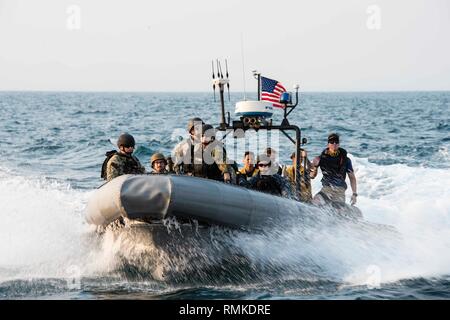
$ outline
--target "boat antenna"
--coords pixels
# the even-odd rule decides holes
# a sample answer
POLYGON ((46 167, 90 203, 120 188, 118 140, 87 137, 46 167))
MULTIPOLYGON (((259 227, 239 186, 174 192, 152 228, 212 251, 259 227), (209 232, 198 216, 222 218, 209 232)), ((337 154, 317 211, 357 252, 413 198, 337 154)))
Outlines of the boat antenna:
MULTIPOLYGON (((225 116, 225 101, 224 96, 225 86, 229 81, 228 77, 229 75, 228 70, 226 70, 226 74, 227 78, 224 78, 223 73, 219 59, 216 59, 216 69, 215 71, 213 66, 213 72, 214 76, 217 69, 217 77, 213 76, 213 84, 218 87, 219 91, 219 95, 221 107, 221 116, 220 127, 223 131, 227 128, 228 124, 226 121, 225 116)), ((227 67, 227 61, 226 63, 226 69, 227 67)))
POLYGON ((244 100, 247 100, 246 95, 246 88, 245 73, 245 69, 244 52, 244 46, 243 33, 241 33, 241 53, 242 67, 243 77, 244 95, 244 100))
POLYGON ((218 62, 218 67, 220 71, 220 78, 223 79, 224 79, 222 70, 221 65, 220 59, 218 62))
MULTIPOLYGON (((225 59, 226 71, 226 79, 229 80, 229 74, 228 70, 227 59, 225 59)), ((227 83, 228 96, 229 102, 230 100, 230 85, 228 81, 227 83)))
POLYGON ((217 78, 219 79, 221 78, 220 69, 220 64, 218 59, 216 59, 217 73, 217 78))
POLYGON ((215 89, 216 86, 214 81, 215 79, 214 66, 214 62, 212 59, 212 74, 213 84, 213 88, 214 102, 216 102, 215 89))

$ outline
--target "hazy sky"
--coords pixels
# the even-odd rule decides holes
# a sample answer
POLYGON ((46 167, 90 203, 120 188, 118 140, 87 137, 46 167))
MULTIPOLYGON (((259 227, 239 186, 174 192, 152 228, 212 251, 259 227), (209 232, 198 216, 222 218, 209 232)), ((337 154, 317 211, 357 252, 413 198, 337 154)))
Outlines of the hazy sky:
POLYGON ((236 0, 218 1, 90 0, 0 0, 0 90, 191 91, 210 91, 211 58, 228 58, 231 78, 231 86, 234 91, 243 91, 243 78, 241 52, 241 35, 243 35, 247 90, 256 90, 256 85, 250 70, 257 69, 267 76, 279 80, 289 88, 297 82, 304 91, 444 90, 450 90, 450 0, 305 0, 250 1, 236 0))

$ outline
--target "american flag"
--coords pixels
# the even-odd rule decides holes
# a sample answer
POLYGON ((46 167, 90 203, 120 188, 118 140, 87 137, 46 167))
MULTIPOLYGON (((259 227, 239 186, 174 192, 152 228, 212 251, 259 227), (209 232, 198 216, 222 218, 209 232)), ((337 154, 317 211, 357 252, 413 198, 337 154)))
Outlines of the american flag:
POLYGON ((281 96, 283 92, 286 92, 286 90, 282 84, 275 80, 269 79, 270 78, 261 77, 261 100, 268 101, 272 102, 274 107, 283 108, 284 108, 284 105, 279 102, 281 96))

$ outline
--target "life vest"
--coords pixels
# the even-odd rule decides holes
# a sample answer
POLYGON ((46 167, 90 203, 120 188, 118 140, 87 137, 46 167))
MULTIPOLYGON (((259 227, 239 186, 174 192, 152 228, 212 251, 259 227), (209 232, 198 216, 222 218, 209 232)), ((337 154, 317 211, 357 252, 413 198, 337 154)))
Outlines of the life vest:
MULTIPOLYGON (((180 159, 182 156, 182 161, 178 162, 176 171, 183 174, 190 174, 194 176, 199 177, 216 180, 223 181, 223 173, 218 165, 215 161, 210 164, 205 163, 204 159, 204 155, 205 149, 202 145, 198 144, 194 144, 191 140, 187 140, 180 145, 175 149, 181 154, 180 159)), ((226 157, 226 152, 221 143, 217 147, 222 148, 224 156, 226 157)), ((212 155, 215 151, 215 147, 211 151, 212 155)))
MULTIPOLYGON (((220 169, 216 162, 214 162, 211 164, 207 164, 203 159, 203 152, 205 152, 204 148, 198 149, 195 147, 197 146, 189 142, 188 149, 189 150, 185 150, 190 153, 189 161, 188 163, 182 162, 181 165, 183 174, 192 174, 193 176, 205 178, 215 180, 223 181, 223 174, 220 169), (202 163, 195 163, 196 161, 199 162, 200 159, 202 163), (198 153, 201 152, 201 154, 198 153)), ((214 149, 211 150, 214 152, 214 149)), ((224 152, 225 155, 225 149, 224 152)))
POLYGON ((112 157, 119 153, 115 150, 112 150, 105 153, 105 157, 106 157, 102 165, 101 174, 101 178, 105 180, 107 179, 107 175, 106 171, 107 167, 107 164, 112 157))
MULTIPOLYGON (((193 175, 196 176, 214 180, 223 181, 223 178, 222 173, 218 165, 215 161, 211 164, 207 164, 203 159, 201 164, 194 164, 193 167, 193 175)), ((214 149, 211 150, 211 156, 214 151, 214 149)), ((207 150, 203 150, 204 153, 207 150)))
POLYGON ((191 140, 187 140, 183 142, 183 143, 180 147, 182 152, 190 153, 188 157, 186 154, 183 154, 183 160, 179 165, 181 168, 183 174, 187 174, 189 173, 194 175, 195 148, 196 146, 191 140), (183 151, 185 147, 186 145, 187 150, 183 151))
POLYGON ((209 179, 223 181, 222 173, 219 168, 217 164, 215 162, 211 164, 202 163, 204 164, 197 164, 199 165, 194 164, 194 176, 197 176, 209 179))
MULTIPOLYGON (((285 167, 285 173, 284 173, 289 179, 293 184, 294 182, 294 166, 292 165, 290 165, 285 167)), ((302 164, 300 167, 299 173, 303 179, 304 176, 304 168, 302 164)), ((307 175, 307 178, 309 178, 309 175, 307 175)))
POLYGON ((345 149, 339 148, 338 150, 339 154, 336 156, 331 156, 328 152, 328 147, 321 153, 319 165, 322 171, 323 177, 321 182, 325 185, 334 185, 338 186, 347 187, 345 182, 346 176, 347 153, 345 149))
POLYGON ((257 175, 259 173, 259 169, 255 167, 253 169, 251 172, 247 172, 244 167, 240 169, 239 169, 238 173, 247 179, 257 175))
MULTIPOLYGON (((301 200, 301 201, 306 202, 310 201, 312 199, 311 180, 310 182, 309 170, 307 170, 307 173, 305 177, 304 170, 304 168, 301 164, 299 172, 300 176, 300 189, 299 196, 301 200)), ((287 178, 288 178, 294 189, 297 187, 295 183, 294 174, 294 167, 293 165, 291 166, 287 166, 285 170, 285 174, 287 178)))
POLYGON ((271 175, 259 175, 257 182, 256 180, 255 189, 258 191, 275 195, 280 196, 282 195, 282 189, 278 181, 271 175))
POLYGON ((184 174, 191 173, 195 172, 194 171, 194 168, 193 164, 194 160, 194 149, 195 147, 192 143, 189 145, 190 159, 189 163, 185 163, 185 162, 182 163, 183 171, 184 174))
POLYGON ((112 150, 105 153, 105 157, 106 157, 102 165, 101 178, 105 180, 107 179, 107 165, 111 158, 116 155, 122 157, 126 158, 125 165, 126 165, 123 169, 124 173, 127 174, 137 174, 142 173, 141 171, 141 167, 139 162, 134 156, 121 153, 115 150, 112 150))

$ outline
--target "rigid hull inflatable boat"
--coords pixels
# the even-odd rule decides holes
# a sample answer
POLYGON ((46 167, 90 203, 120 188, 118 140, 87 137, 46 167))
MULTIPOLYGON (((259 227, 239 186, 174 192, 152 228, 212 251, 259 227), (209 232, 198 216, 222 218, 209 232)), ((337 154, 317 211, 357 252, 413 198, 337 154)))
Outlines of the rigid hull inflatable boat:
MULTIPOLYGON (((181 255, 183 263, 174 262, 176 273, 181 265, 185 267, 198 266, 201 259, 216 266, 221 265, 231 257, 234 264, 241 255, 239 244, 234 246, 235 230, 258 232, 277 228, 282 233, 292 225, 324 227, 337 224, 350 224, 360 230, 385 237, 397 237, 398 233, 392 227, 364 221, 358 208, 346 205, 338 210, 332 206, 320 207, 222 182, 185 175, 120 175, 98 188, 89 199, 86 212, 86 221, 102 230, 112 229, 115 239, 124 239, 124 243, 137 244, 141 247, 150 248, 150 254, 140 255, 153 261, 176 261, 181 255), (155 255, 151 254, 156 247, 159 253, 155 255)), ((226 78, 218 73, 217 78, 213 78, 213 86, 219 88, 221 107, 221 120, 217 130, 223 132, 225 137, 239 138, 249 130, 256 131, 278 131, 285 135, 294 145, 295 154, 294 173, 294 185, 296 192, 300 192, 302 179, 306 179, 306 169, 300 174, 300 161, 301 145, 307 143, 306 139, 301 139, 301 131, 298 126, 290 124, 287 118, 298 104, 298 86, 293 87, 297 90, 295 104, 292 103, 291 95, 286 93, 281 96, 280 103, 284 105, 284 116, 280 125, 272 125, 272 109, 268 101, 260 101, 260 75, 256 73, 258 80, 258 101, 242 101, 236 104, 235 114, 239 116, 239 120, 226 120, 224 97, 224 88, 228 86, 228 69, 226 78), (293 137, 287 132, 294 133, 293 137)), ((123 252, 128 253, 130 247, 125 247, 123 252)), ((203 277, 212 274, 207 272, 200 275, 203 277)), ((194 267, 196 273, 202 268, 194 267)))
MULTIPOLYGON (((99 226, 105 226, 120 218, 130 221, 142 221, 151 222, 160 221, 173 217, 183 220, 197 221, 202 224, 223 226, 235 229, 253 229, 262 227, 270 221, 291 212, 301 213, 306 205, 297 201, 267 194, 244 188, 215 181, 190 176, 174 175, 124 175, 116 178, 102 186, 96 191, 90 200, 87 209, 87 222, 99 226)), ((300 191, 300 180, 306 178, 299 174, 301 144, 307 141, 301 139, 301 131, 299 127, 290 124, 287 117, 298 105, 298 84, 294 87, 296 91, 296 103, 292 103, 291 93, 284 92, 279 101, 284 105, 284 117, 281 125, 272 125, 272 102, 261 100, 261 74, 256 73, 258 81, 258 101, 245 100, 237 103, 235 109, 235 115, 241 117, 236 121, 226 120, 224 92, 225 88, 229 89, 228 68, 226 70, 226 79, 222 73, 222 69, 219 61, 217 61, 217 78, 213 67, 213 88, 218 88, 220 93, 221 121, 217 129, 224 133, 223 140, 227 136, 237 138, 236 132, 244 133, 248 130, 267 131, 281 131, 294 144, 296 155, 295 171, 294 176, 296 190, 300 191), (294 132, 295 138, 291 137, 287 132, 294 132)))
POLYGON ((305 205, 297 201, 207 179, 177 175, 125 175, 116 178, 99 188, 90 199, 87 208, 87 222, 99 226, 105 226, 120 218, 150 222, 159 221, 173 217, 181 220, 195 220, 203 224, 224 226, 234 229, 259 229, 290 212, 301 213, 305 205))

